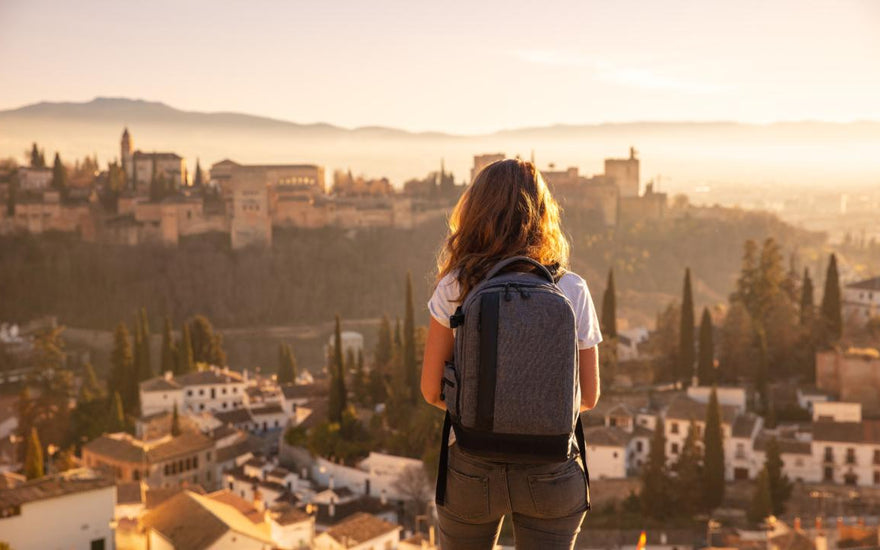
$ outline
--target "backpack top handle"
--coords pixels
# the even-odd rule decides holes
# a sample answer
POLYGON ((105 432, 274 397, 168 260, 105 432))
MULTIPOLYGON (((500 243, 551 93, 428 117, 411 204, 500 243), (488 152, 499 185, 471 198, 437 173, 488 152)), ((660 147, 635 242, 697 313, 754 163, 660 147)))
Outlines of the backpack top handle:
POLYGON ((546 278, 549 282, 554 283, 556 282, 553 276, 550 272, 547 267, 532 258, 524 256, 514 256, 500 261, 494 265, 490 271, 486 275, 484 280, 489 280, 497 275, 506 267, 512 264, 522 262, 529 263, 536 267, 539 274, 546 278))

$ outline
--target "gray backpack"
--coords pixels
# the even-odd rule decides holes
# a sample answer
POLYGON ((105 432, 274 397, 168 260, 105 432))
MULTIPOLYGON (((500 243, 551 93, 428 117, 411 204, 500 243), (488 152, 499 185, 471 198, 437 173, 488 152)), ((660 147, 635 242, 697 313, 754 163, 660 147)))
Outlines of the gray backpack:
POLYGON ((451 326, 456 329, 453 360, 445 364, 441 393, 447 410, 442 437, 436 500, 439 505, 444 503, 449 430, 454 425, 457 444, 468 453, 493 461, 513 463, 538 463, 563 462, 569 458, 571 436, 575 436, 586 471, 585 448, 579 414, 580 398, 576 320, 573 308, 547 267, 528 257, 516 256, 498 262, 468 294, 450 319, 451 326), (504 271, 507 267, 520 262, 531 263, 535 268, 532 272, 504 271))

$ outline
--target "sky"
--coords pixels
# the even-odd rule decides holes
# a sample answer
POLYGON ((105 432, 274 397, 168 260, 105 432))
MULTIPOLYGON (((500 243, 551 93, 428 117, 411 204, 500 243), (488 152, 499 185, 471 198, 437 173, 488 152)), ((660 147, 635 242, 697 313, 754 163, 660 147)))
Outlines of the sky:
POLYGON ((42 101, 87 101, 97 96, 130 97, 163 102, 183 110, 244 112, 303 123, 326 122, 346 127, 378 125, 420 131, 475 133, 530 126, 652 120, 725 120, 760 123, 789 120, 880 120, 880 3, 876 0, 658 0, 482 1, 338 0, 309 2, 293 0, 203 1, 0 0, 0 110, 42 101))

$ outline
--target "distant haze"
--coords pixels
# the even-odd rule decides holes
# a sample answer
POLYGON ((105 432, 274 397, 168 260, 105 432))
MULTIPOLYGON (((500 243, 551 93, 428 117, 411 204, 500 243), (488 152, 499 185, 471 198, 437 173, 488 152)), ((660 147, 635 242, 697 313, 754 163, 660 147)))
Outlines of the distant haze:
POLYGON ((42 103, 0 112, 0 156, 13 156, 22 161, 31 142, 37 141, 50 158, 57 149, 67 162, 95 152, 102 164, 119 156, 119 141, 124 126, 129 127, 136 148, 146 151, 174 151, 186 157, 191 171, 199 157, 204 168, 225 158, 248 163, 317 163, 328 167, 328 178, 333 169, 350 169, 355 173, 389 177, 395 185, 440 168, 441 158, 460 182, 468 177, 473 154, 496 151, 528 158, 533 150, 540 168, 578 166, 584 175, 603 172, 603 158, 626 156, 631 145, 640 150, 643 183, 660 175, 660 189, 673 192, 691 190, 698 185, 718 183, 841 185, 875 185, 880 183, 880 122, 829 123, 811 122, 760 125, 725 122, 656 122, 522 128, 480 135, 454 135, 439 133, 413 133, 397 129, 377 127, 350 129, 324 124, 301 124, 235 113, 205 113, 182 111, 160 103, 116 98, 98 98, 86 103, 42 103))

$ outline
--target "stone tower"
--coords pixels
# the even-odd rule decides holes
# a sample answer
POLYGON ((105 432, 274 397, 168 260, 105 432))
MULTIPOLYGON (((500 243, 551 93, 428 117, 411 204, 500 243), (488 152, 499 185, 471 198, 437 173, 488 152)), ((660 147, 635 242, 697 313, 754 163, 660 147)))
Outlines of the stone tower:
POLYGON ((121 151, 120 160, 129 182, 133 181, 134 174, 133 157, 133 141, 127 128, 126 127, 122 136, 121 143, 121 151))

